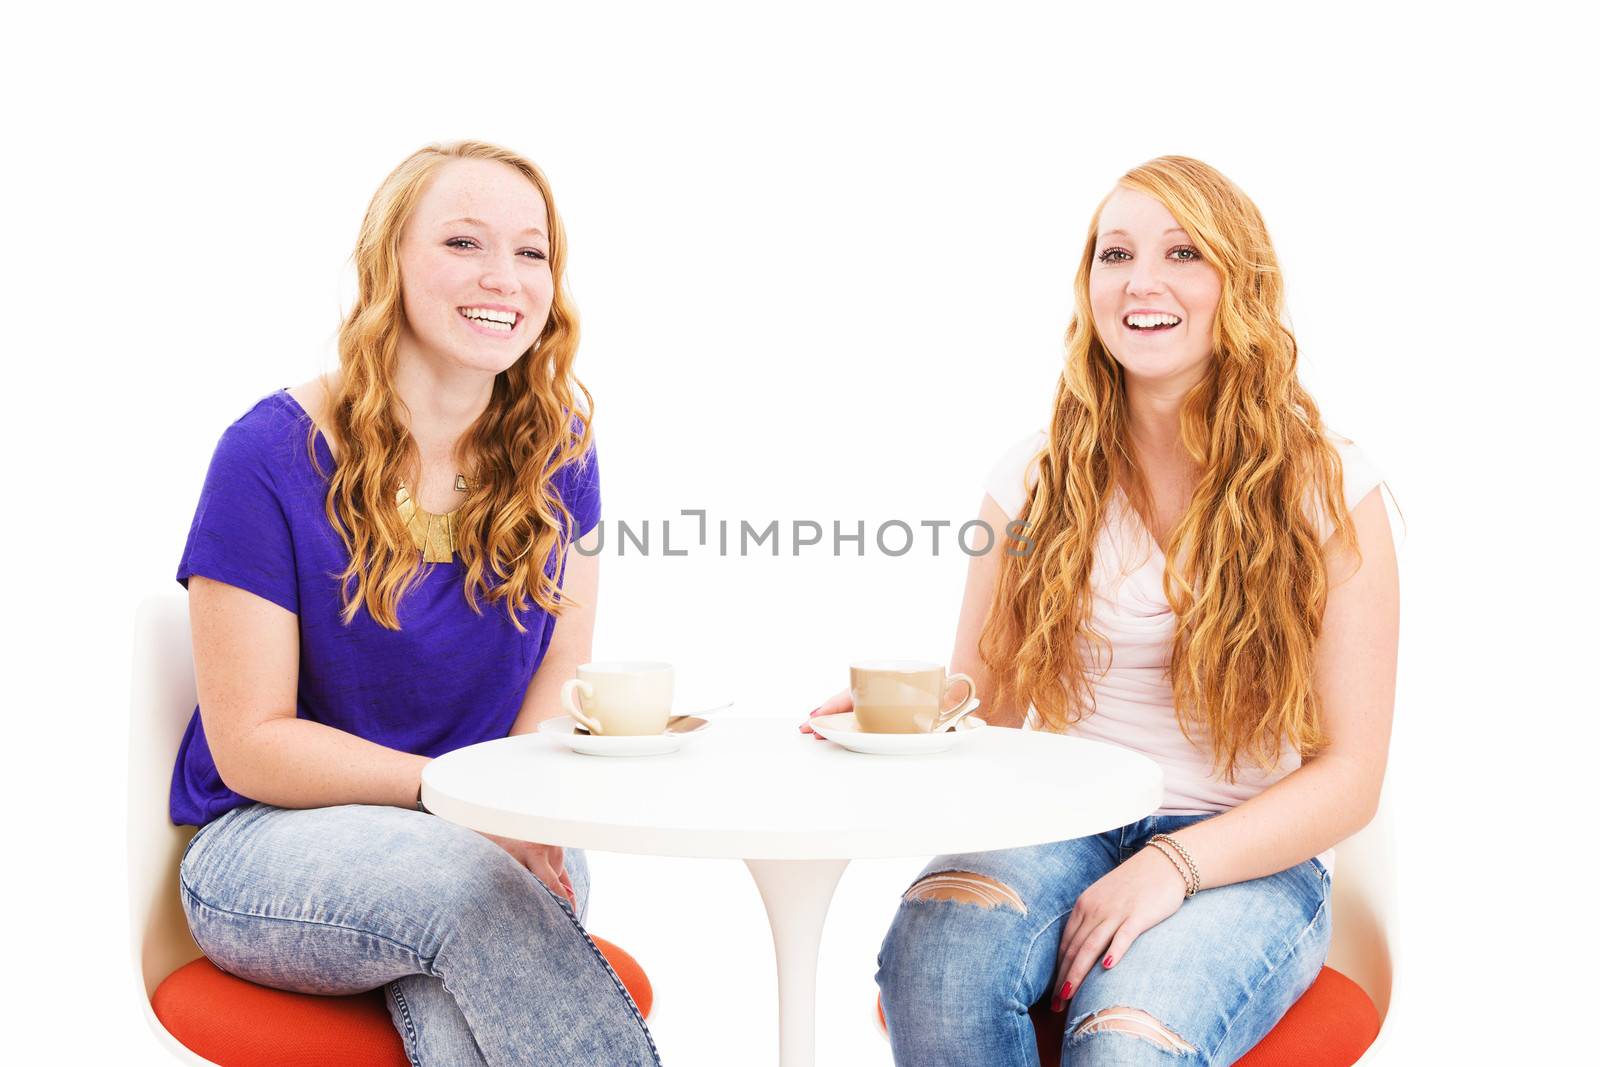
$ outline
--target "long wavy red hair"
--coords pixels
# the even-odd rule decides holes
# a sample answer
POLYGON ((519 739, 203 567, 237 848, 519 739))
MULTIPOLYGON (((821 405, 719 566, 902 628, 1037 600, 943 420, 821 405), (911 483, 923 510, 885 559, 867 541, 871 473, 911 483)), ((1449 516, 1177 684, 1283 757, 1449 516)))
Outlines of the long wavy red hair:
MULTIPOLYGON (((340 382, 330 401, 326 429, 340 457, 331 475, 324 509, 351 556, 341 580, 344 622, 349 623, 363 606, 382 627, 399 630, 397 603, 421 578, 426 567, 396 508, 395 495, 405 473, 420 462, 416 444, 397 414, 400 404, 393 381, 403 313, 399 247, 402 231, 435 172, 454 159, 489 159, 517 169, 538 189, 547 207, 553 299, 544 329, 516 363, 495 377, 488 406, 457 444, 458 468, 469 473, 472 491, 454 514, 457 551, 465 566, 463 593, 476 613, 480 598, 500 603, 519 632, 525 629, 516 614, 531 602, 555 614, 561 610, 559 566, 570 538, 571 516, 553 485, 556 471, 583 460, 589 449, 592 397, 572 371, 579 338, 577 315, 563 281, 567 242, 547 179, 533 163, 508 149, 475 140, 425 146, 400 163, 375 192, 363 221, 354 255, 358 295, 339 332, 340 382)), ((306 442, 315 462, 314 426, 306 442)))
MULTIPOLYGON (((1180 409, 1181 442, 1198 471, 1197 488, 1168 538, 1163 585, 1176 621, 1170 671, 1176 713, 1186 737, 1209 748, 1217 769, 1231 781, 1241 758, 1271 769, 1286 745, 1306 757, 1326 743, 1314 680, 1314 653, 1329 585, 1315 514, 1320 512, 1347 546, 1359 555, 1353 524, 1342 494, 1342 461, 1325 432, 1317 406, 1296 377, 1297 345, 1283 318, 1283 283, 1268 231, 1255 205, 1229 179, 1199 160, 1167 155, 1131 169, 1117 184, 1149 194, 1164 204, 1222 280, 1208 375, 1187 394, 1180 409)), ((1000 703, 1030 703, 1045 729, 1061 731, 1094 710, 1089 652, 1097 670, 1110 667, 1111 645, 1091 624, 1094 547, 1118 486, 1147 514, 1150 494, 1129 443, 1124 373, 1095 330, 1088 288, 1103 200, 1092 216, 1074 287, 1075 306, 1047 441, 1024 516, 1032 551, 1004 557, 995 598, 980 641, 980 655, 1001 684, 1000 703)))

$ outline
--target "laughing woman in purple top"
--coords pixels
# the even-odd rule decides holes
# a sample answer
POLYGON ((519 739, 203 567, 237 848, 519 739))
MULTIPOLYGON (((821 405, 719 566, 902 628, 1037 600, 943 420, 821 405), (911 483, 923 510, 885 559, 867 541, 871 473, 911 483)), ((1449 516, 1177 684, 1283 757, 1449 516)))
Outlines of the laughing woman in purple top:
POLYGON ((528 731, 559 707, 558 688, 590 654, 599 561, 574 547, 598 523, 600 502, 586 391, 572 375, 578 324, 562 284, 565 238, 545 178, 528 160, 488 144, 465 142, 427 147, 402 162, 373 196, 355 249, 358 300, 341 327, 337 372, 263 398, 224 432, 212 460, 176 577, 188 587, 199 703, 177 757, 170 800, 173 822, 200 826, 180 868, 183 903, 196 943, 224 970, 269 986, 329 995, 382 988, 412 1064, 658 1064, 654 1045, 629 996, 582 929, 589 880, 581 852, 480 834, 421 811, 419 774, 430 758, 469 744, 528 731))

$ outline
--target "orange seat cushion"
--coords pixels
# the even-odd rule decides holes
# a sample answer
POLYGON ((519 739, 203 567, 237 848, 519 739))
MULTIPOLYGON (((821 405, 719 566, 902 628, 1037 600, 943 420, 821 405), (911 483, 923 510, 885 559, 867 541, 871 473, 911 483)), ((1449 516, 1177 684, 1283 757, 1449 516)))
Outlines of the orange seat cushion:
POLYGON ((1363 989, 1352 980, 1338 971, 1324 967, 1315 981, 1272 1030, 1236 1063, 1235 1067, 1346 1067, 1355 1063, 1377 1038, 1381 1023, 1376 1007, 1363 989))
MULTIPOLYGON (((1375 1006, 1362 988, 1340 972, 1324 967, 1316 980, 1270 1032, 1258 1044, 1235 1063, 1235 1067, 1351 1067, 1376 1039, 1381 1024, 1375 1006)), ((1058 1067, 1067 1014, 1049 1012, 1047 1003, 1042 1002, 1031 1009, 1042 1067, 1058 1067)), ((880 1026, 884 1021, 880 996, 878 1011, 880 1026)))
MULTIPOLYGON (((323 996, 289 992, 258 985, 225 973, 203 957, 177 969, 160 984, 151 998, 153 1010, 166 1029, 186 1047, 223 1067, 382 1067, 409 1067, 400 1038, 391 1021, 382 989, 351 996, 323 996)), ((631 994, 642 1015, 649 1017, 654 992, 641 966, 623 949, 596 937, 594 941, 631 994)))
POLYGON ((632 997, 641 1015, 648 1020, 653 1004, 653 991, 650 981, 639 963, 628 953, 612 943, 591 935, 591 937, 632 997))

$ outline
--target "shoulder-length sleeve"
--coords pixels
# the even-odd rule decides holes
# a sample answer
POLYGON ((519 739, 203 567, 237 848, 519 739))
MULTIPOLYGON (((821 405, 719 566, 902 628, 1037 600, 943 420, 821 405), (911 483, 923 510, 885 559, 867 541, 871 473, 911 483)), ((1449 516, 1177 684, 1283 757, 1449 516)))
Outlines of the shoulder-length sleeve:
POLYGON ((601 514, 601 505, 598 464, 596 447, 592 439, 589 448, 580 459, 562 468, 558 475, 558 489, 564 504, 573 517, 572 541, 579 540, 598 524, 601 514))
MULTIPOLYGON (((1379 469, 1363 450, 1350 440, 1329 430, 1327 437, 1340 457, 1343 477, 1342 492, 1346 507, 1353 510, 1371 490, 1383 483, 1383 477, 1379 469)), ((1307 490, 1306 510, 1321 541, 1325 542, 1333 534, 1334 526, 1319 496, 1307 490)))
POLYGON ((177 571, 176 580, 187 589, 190 576, 198 575, 241 588, 298 614, 299 604, 293 537, 266 444, 260 437, 259 427, 241 419, 224 432, 214 452, 177 571))
POLYGON ((1047 436, 1041 431, 1035 431, 1016 441, 993 465, 984 481, 985 490, 1011 519, 1020 516, 1039 474, 1037 459, 1047 443, 1047 436))

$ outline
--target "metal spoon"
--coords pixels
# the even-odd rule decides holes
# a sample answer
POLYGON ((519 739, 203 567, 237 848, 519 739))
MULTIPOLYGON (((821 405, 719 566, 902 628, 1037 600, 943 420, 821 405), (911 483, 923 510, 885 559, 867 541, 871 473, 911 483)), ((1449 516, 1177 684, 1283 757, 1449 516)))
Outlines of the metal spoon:
MULTIPOLYGON (((687 734, 695 732, 709 725, 709 720, 700 716, 732 707, 732 701, 721 705, 705 709, 700 714, 682 714, 669 717, 664 733, 687 734)), ((575 725, 573 733, 588 736, 591 732, 581 725, 575 725)))
POLYGON ((937 726, 933 732, 947 732, 955 730, 959 723, 974 711, 982 703, 979 698, 973 697, 963 705, 947 720, 942 724, 937 726))

